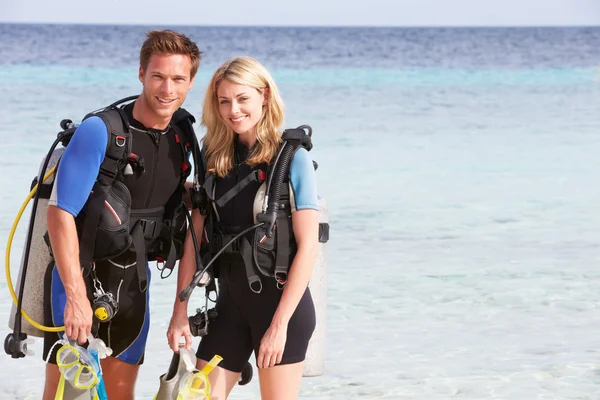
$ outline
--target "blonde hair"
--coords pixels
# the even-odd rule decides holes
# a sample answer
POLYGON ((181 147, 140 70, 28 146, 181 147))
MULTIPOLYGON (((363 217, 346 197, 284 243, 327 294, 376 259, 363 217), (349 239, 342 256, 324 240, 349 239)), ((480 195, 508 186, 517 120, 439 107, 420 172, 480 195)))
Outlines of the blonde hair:
POLYGON ((215 72, 208 86, 206 93, 203 107, 202 124, 206 127, 207 131, 202 140, 205 150, 207 169, 209 173, 215 173, 220 177, 225 177, 234 165, 234 143, 236 133, 226 125, 220 114, 217 93, 218 86, 223 80, 257 89, 261 94, 266 92, 262 116, 256 127, 257 141, 246 163, 252 167, 262 163, 269 162, 275 155, 281 143, 281 133, 279 129, 283 122, 283 104, 274 81, 269 72, 255 59, 248 57, 236 57, 221 65, 215 72))

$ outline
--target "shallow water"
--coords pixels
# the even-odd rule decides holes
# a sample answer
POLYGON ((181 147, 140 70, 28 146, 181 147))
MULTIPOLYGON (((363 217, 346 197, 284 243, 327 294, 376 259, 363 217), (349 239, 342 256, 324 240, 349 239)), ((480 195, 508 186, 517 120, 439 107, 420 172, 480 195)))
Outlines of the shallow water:
MULTIPOLYGON (((302 399, 597 399, 600 395, 598 288, 600 281, 599 186, 600 154, 600 78, 600 29, 424 30, 319 30, 269 29, 184 28, 207 44, 206 61, 184 106, 199 116, 203 91, 216 64, 232 54, 249 53, 264 61, 272 70, 287 106, 287 127, 308 123, 314 127, 313 158, 319 162, 319 188, 329 204, 331 228, 328 269, 326 374, 302 380, 302 399), (248 35, 248 41, 230 41, 248 35)), ((0 42, 11 44, 0 49, 0 83, 4 101, 0 111, 2 146, 0 185, 6 189, 0 196, 0 243, 5 243, 14 216, 62 118, 80 119, 85 113, 138 91, 135 54, 143 27, 60 27, 39 26, 26 28, 0 24, 0 42), (71 55, 50 36, 48 31, 72 40, 71 55), (129 38, 117 52, 117 38, 129 38)), ((164 338, 175 292, 175 279, 160 280, 155 273, 151 288, 152 325, 145 365, 141 369, 137 388, 138 398, 151 398, 171 356, 164 338)), ((0 399, 40 398, 43 382, 40 341, 35 356, 13 361, 2 354, 0 399)), ((232 399, 257 399, 259 391, 256 378, 249 386, 233 390, 232 399)), ((0 279, 1 320, 7 320, 10 300, 4 278, 0 279)), ((20 227, 14 247, 12 263, 19 263, 25 229, 20 227)))

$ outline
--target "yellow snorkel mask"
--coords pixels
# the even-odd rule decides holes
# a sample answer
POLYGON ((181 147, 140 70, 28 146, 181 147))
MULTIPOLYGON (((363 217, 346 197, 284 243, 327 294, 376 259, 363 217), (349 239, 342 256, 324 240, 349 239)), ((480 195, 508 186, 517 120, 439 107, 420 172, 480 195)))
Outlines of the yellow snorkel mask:
POLYGON ((98 374, 93 366, 94 362, 88 359, 89 354, 82 353, 79 346, 75 347, 68 343, 62 345, 57 352, 56 360, 60 371, 66 381, 68 381, 75 387, 79 389, 90 389, 96 385, 99 381, 98 374))
POLYGON ((210 400, 211 385, 208 376, 213 369, 222 361, 222 357, 218 355, 214 356, 207 365, 204 366, 201 370, 197 370, 195 366, 192 362, 187 350, 183 347, 180 347, 179 352, 186 365, 187 374, 180 379, 177 400, 210 400))
MULTIPOLYGON (((65 385, 68 381, 74 388, 82 390, 92 390, 92 398, 101 400, 107 398, 104 386, 102 379, 101 368, 99 360, 112 355, 112 350, 105 345, 103 341, 90 335, 88 338, 89 344, 87 349, 79 345, 74 341, 68 340, 64 337, 56 342, 53 346, 61 345, 56 354, 56 360, 61 376, 57 390, 55 400, 63 399, 65 391, 65 385)), ((53 348, 49 351, 48 358, 52 354, 53 348)))

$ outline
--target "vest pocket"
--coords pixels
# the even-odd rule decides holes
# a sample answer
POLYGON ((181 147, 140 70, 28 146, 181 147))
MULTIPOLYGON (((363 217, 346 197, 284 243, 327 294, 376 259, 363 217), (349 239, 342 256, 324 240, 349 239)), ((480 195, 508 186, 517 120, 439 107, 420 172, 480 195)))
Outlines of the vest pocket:
POLYGON ((277 232, 276 228, 270 238, 265 235, 266 230, 261 226, 256 229, 254 236, 254 250, 253 248, 255 266, 261 274, 270 277, 274 276, 276 254, 277 232))
POLYGON ((94 254, 94 259, 107 259, 112 258, 121 254, 130 248, 132 241, 129 231, 130 226, 131 196, 127 187, 119 181, 115 181, 109 191, 102 205, 96 205, 102 207, 99 224, 96 236, 94 254))

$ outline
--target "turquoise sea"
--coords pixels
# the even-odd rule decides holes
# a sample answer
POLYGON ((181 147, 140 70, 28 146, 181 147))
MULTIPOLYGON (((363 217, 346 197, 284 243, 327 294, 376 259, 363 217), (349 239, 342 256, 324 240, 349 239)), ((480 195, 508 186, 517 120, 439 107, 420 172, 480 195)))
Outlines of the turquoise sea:
MULTIPOLYGON (((331 227, 328 265, 326 373, 320 377, 303 379, 302 399, 600 399, 600 143, 600 28, 299 28, 176 27, 191 36, 204 52, 204 60, 185 107, 199 117, 205 87, 217 65, 234 55, 252 55, 271 69, 286 104, 286 127, 311 124, 320 193, 328 200, 331 227)), ((149 26, 18 25, 0 24, 0 173, 0 245, 3 251, 12 221, 64 117, 79 121, 86 113, 140 91, 137 75, 139 47, 149 26)), ((165 337, 175 292, 175 279, 160 280, 155 273, 151 288, 151 329, 145 364, 141 368, 137 388, 138 399, 151 399, 171 358, 165 337)), ((33 347, 36 355, 16 360, 0 354, 0 399, 40 399, 44 369, 39 338, 33 347)), ((3 275, 0 280, 0 321, 7 321, 11 301, 3 275)), ((248 386, 235 388, 231 399, 258 399, 257 378, 248 386)), ((27 226, 22 224, 12 251, 15 277, 27 226)), ((9 334, 6 322, 0 333, 9 334)))

